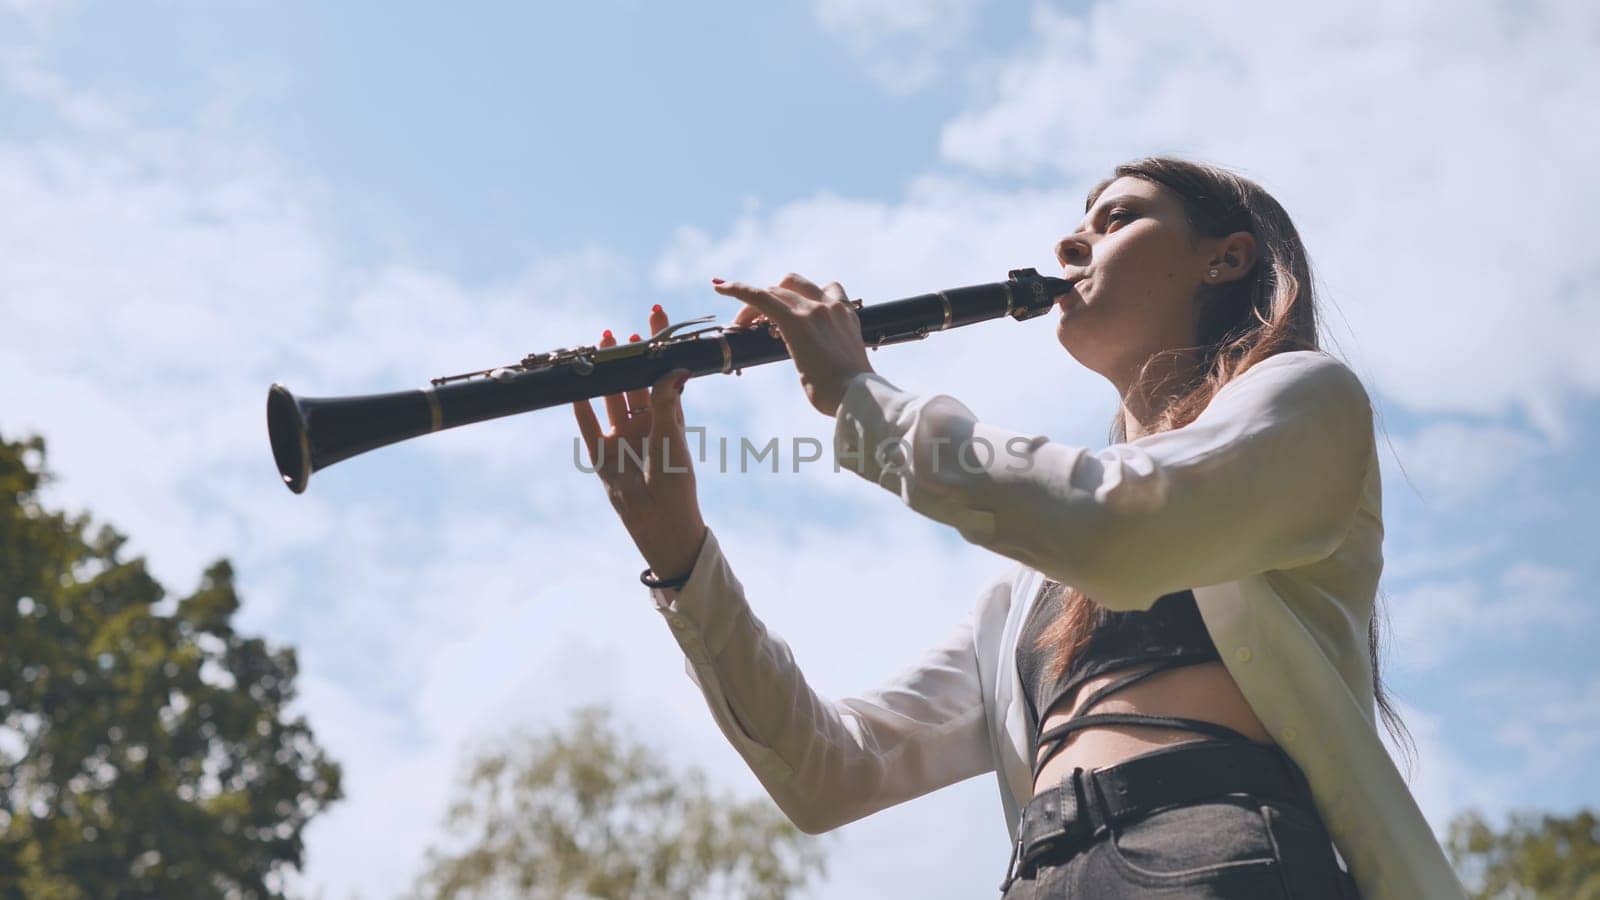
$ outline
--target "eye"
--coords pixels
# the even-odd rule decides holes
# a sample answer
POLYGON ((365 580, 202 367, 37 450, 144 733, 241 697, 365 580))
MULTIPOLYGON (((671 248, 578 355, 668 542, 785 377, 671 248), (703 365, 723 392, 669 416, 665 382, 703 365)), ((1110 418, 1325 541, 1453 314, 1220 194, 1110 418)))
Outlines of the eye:
POLYGON ((1126 221, 1131 219, 1135 216, 1128 210, 1119 208, 1113 210, 1108 214, 1106 222, 1108 229, 1112 223, 1120 221, 1126 221))

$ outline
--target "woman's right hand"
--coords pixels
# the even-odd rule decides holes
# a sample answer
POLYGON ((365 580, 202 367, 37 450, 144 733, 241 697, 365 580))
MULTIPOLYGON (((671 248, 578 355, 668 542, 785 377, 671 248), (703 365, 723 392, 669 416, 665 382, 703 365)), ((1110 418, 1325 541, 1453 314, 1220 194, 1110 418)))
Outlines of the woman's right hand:
MULTIPOLYGON (((588 398, 572 403, 592 467, 597 470, 612 504, 656 578, 673 578, 690 571, 705 538, 706 527, 701 517, 681 406, 681 391, 690 373, 688 369, 675 369, 662 375, 649 389, 642 388, 603 397, 611 430, 603 433, 588 398)), ((649 334, 654 334, 670 322, 665 312, 656 304, 649 317, 649 334)), ((607 329, 598 346, 609 347, 618 343, 607 329)))

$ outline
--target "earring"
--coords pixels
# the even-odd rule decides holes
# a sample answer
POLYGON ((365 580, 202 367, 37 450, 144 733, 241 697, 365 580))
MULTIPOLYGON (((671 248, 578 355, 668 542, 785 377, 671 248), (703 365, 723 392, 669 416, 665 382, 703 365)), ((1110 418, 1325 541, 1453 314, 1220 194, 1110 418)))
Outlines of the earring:
POLYGON ((1218 276, 1219 270, 1214 267, 1209 270, 1208 276, 1214 279, 1218 276))

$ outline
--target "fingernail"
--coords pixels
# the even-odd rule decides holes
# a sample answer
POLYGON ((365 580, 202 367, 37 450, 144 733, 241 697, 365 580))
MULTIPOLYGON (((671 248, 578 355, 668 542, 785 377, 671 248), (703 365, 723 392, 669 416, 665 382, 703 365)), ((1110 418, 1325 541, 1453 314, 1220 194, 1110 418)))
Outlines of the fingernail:
POLYGON ((690 376, 688 375, 684 375, 679 378, 676 383, 676 393, 681 394, 687 381, 690 376))
POLYGON ((629 337, 630 342, 636 342, 640 340, 640 337, 636 332, 629 337))
POLYGON ((711 280, 713 284, 719 285, 725 283, 723 279, 713 277, 711 280))
POLYGON ((663 312, 663 308, 660 304, 656 304, 652 306, 652 312, 658 314, 663 312))
POLYGON ((602 338, 608 340, 614 339, 613 333, 610 329, 606 329, 603 333, 602 338))

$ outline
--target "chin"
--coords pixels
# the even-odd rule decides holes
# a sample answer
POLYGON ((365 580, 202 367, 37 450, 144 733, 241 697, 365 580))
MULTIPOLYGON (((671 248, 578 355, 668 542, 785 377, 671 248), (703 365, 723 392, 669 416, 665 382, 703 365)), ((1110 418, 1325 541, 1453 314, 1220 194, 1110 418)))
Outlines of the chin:
POLYGON ((1108 361, 1108 341, 1084 321, 1070 321, 1077 318, 1075 312, 1061 317, 1056 326, 1057 340, 1074 360, 1086 368, 1096 372, 1103 371, 1108 361))
POLYGON ((1068 317, 1063 317, 1057 324, 1056 330, 1057 340, 1070 355, 1081 364, 1088 365, 1086 353, 1092 345, 1078 328, 1068 323, 1068 317))

